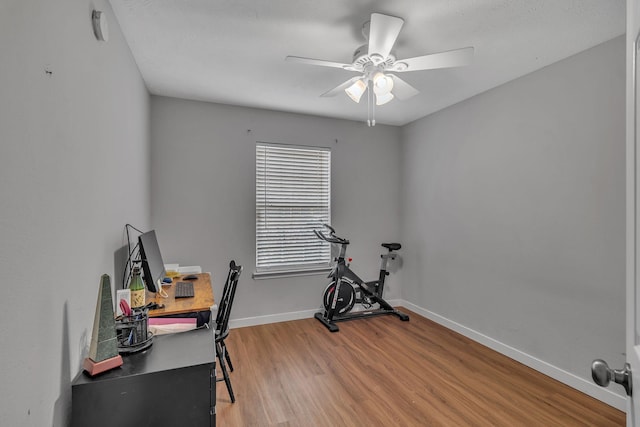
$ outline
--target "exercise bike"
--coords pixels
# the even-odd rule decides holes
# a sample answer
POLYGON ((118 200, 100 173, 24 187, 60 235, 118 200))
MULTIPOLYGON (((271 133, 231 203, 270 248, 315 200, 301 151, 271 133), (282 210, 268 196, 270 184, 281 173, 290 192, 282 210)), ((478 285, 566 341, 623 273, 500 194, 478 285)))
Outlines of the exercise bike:
POLYGON ((329 236, 318 230, 313 230, 318 238, 333 244, 341 244, 339 256, 335 259, 336 263, 328 277, 331 281, 324 291, 323 300, 324 310, 315 314, 316 318, 332 332, 337 332, 339 329, 335 322, 364 318, 381 315, 396 315, 403 321, 409 321, 409 316, 395 309, 383 299, 384 283, 389 273, 386 269, 388 260, 397 258, 395 252, 401 248, 401 243, 381 243, 389 251, 381 255, 381 264, 378 280, 365 282, 356 275, 349 267, 345 260, 346 250, 349 240, 336 236, 335 231, 329 224, 323 224, 330 232, 329 236), (351 312, 355 304, 361 304, 365 310, 351 312), (378 308, 372 308, 374 304, 378 304, 378 308))

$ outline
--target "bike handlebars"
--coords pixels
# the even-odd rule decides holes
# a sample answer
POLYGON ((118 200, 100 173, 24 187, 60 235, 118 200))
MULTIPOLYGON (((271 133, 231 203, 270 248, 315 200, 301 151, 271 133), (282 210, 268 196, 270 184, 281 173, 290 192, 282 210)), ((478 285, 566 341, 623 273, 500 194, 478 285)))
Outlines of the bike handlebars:
POLYGON ((330 230, 330 236, 328 237, 321 231, 317 230, 313 230, 317 237, 330 243, 343 244, 349 244, 349 240, 336 236, 335 235, 335 231, 331 226, 327 224, 322 225, 330 230))

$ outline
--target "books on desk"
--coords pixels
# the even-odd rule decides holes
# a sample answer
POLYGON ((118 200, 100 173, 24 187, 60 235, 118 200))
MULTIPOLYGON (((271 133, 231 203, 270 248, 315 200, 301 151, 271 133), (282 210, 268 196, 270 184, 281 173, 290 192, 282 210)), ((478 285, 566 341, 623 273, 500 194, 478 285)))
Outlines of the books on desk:
POLYGON ((197 318, 182 318, 178 317, 172 318, 164 318, 158 317, 156 318, 149 318, 148 323, 148 328, 155 335, 161 335, 197 329, 197 318))

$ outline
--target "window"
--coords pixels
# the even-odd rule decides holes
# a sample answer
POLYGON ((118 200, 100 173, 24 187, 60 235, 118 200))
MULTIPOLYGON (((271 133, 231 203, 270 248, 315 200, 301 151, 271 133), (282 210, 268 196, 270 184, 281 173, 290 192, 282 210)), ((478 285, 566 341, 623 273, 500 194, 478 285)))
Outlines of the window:
POLYGON ((326 268, 330 264, 331 247, 316 237, 312 230, 320 228, 323 223, 330 223, 330 150, 322 148, 257 143, 256 148, 256 273, 300 271, 326 268))

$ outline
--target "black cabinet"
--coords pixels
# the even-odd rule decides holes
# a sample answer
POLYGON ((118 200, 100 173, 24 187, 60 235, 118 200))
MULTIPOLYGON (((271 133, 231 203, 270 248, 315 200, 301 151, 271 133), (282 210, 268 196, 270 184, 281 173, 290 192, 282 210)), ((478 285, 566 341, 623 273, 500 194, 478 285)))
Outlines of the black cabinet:
POLYGON ((92 378, 82 371, 72 382, 72 427, 94 427, 133 426, 138 427, 215 426, 215 354, 212 329, 203 329, 154 337, 153 346, 142 352, 123 356, 124 364, 120 367, 92 378))

